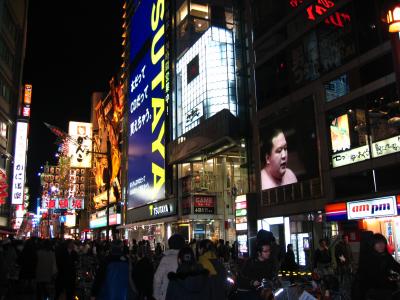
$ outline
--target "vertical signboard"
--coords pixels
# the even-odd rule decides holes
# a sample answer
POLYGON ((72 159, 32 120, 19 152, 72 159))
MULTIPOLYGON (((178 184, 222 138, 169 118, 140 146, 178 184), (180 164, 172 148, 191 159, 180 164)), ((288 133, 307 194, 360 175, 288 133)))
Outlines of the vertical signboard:
POLYGON ((16 131, 15 149, 14 160, 14 168, 12 184, 12 204, 22 204, 23 202, 24 187, 25 181, 25 169, 26 159, 27 143, 28 123, 19 121, 17 122, 16 131))
POLYGON ((32 94, 32 85, 30 84, 25 84, 24 87, 24 91, 23 102, 20 115, 21 114, 24 117, 30 118, 30 109, 32 94))
POLYGON ((128 195, 128 208, 139 207, 163 198, 165 193, 165 82, 165 74, 164 59, 165 55, 164 0, 149 0, 140 2, 131 22, 130 76, 129 83, 129 100, 128 135, 129 143, 128 158, 129 162, 128 171, 129 190, 128 195), (133 37, 142 35, 138 43, 133 37), (140 43, 145 39, 150 43, 140 43))
POLYGON ((91 155, 92 147, 92 123, 74 122, 70 121, 69 124, 69 134, 73 140, 69 144, 69 154, 71 158, 71 167, 76 168, 91 168, 92 153, 91 155))

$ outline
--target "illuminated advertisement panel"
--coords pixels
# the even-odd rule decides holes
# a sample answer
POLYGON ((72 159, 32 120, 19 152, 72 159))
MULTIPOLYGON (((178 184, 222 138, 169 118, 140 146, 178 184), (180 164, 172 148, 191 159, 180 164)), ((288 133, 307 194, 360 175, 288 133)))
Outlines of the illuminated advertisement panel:
POLYGON ((237 116, 237 104, 235 78, 234 40, 232 31, 230 30, 212 26, 203 34, 199 40, 182 55, 177 62, 176 66, 177 78, 177 95, 173 100, 180 109, 175 109, 174 115, 175 137, 179 137, 198 125, 202 119, 207 119, 224 109, 228 109, 233 115, 237 116))
POLYGON ((26 105, 30 105, 31 104, 32 92, 32 85, 28 84, 25 84, 24 87, 24 99, 23 103, 26 105))
POLYGON ((92 147, 92 123, 74 122, 69 122, 69 134, 74 141, 69 142, 69 154, 71 158, 71 167, 76 168, 91 168, 92 154, 91 155, 92 147))
POLYGON ((16 133, 15 147, 14 162, 14 167, 12 187, 12 204, 22 204, 23 202, 24 189, 25 179, 25 169, 26 159, 27 143, 28 123, 24 122, 17 122, 16 133))
POLYGON ((139 5, 131 23, 131 36, 149 35, 149 39, 144 44, 135 40, 131 42, 130 65, 128 115, 128 138, 129 142, 128 157, 128 208, 139 207, 163 198, 165 193, 165 85, 164 62, 165 51, 164 22, 164 0, 152 1, 142 1, 139 5))
POLYGON ((262 121, 260 125, 260 143, 261 147, 260 151, 261 167, 261 189, 264 190, 295 183, 316 177, 319 173, 314 114, 314 106, 311 98, 307 98, 298 104, 294 104, 283 113, 272 116, 265 119, 265 123, 262 121))

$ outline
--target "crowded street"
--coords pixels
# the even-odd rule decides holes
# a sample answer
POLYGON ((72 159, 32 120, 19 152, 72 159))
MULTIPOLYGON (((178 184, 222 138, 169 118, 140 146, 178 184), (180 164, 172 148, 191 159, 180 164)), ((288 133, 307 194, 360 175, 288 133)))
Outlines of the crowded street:
POLYGON ((400 300, 400 61, 400 0, 123 0, 101 1, 0 0, 0 300, 385 300, 400 300))

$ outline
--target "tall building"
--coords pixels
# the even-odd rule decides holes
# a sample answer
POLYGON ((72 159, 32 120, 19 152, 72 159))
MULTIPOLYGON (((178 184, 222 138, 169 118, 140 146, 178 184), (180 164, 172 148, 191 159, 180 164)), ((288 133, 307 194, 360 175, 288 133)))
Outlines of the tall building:
POLYGON ((210 238, 214 240, 223 239, 231 241, 236 239, 234 216, 234 200, 237 195, 246 194, 249 190, 247 155, 247 132, 248 102, 245 90, 247 79, 245 75, 247 68, 243 53, 242 10, 235 1, 170 1, 128 1, 128 6, 129 76, 127 110, 128 161, 127 168, 127 207, 125 227, 130 238, 155 240, 164 244, 172 233, 181 233, 186 240, 210 238))
MULTIPOLYGON (((257 109, 252 113, 254 170, 257 182, 254 192, 258 193, 257 225, 255 229, 266 229, 272 231, 281 245, 293 244, 298 263, 304 266, 309 264, 312 251, 318 244, 318 238, 329 238, 333 244, 340 234, 348 233, 355 250, 363 232, 369 230, 383 233, 395 250, 400 244, 400 226, 397 209, 400 190, 400 178, 397 174, 400 163, 400 112, 399 97, 394 67, 392 45, 386 24, 382 22, 384 7, 390 1, 362 0, 343 1, 289 0, 248 0, 246 12, 253 35, 252 46, 255 55, 252 63, 254 75, 253 94, 250 104, 257 109)), ((392 35, 393 43, 398 43, 399 35, 392 35)))
MULTIPOLYGON (((12 169, 11 165, 14 149, 14 139, 16 127, 16 120, 18 104, 19 99, 22 99, 22 69, 25 52, 25 46, 27 19, 28 0, 1 0, 0 3, 0 168, 5 171, 9 181, 8 183, 11 188, 12 169)), ((9 221, 10 213, 10 197, 8 197, 5 202, 0 204, 0 228, 7 229, 10 227, 9 221)), ((9 189, 9 194, 11 194, 11 189, 9 189)))

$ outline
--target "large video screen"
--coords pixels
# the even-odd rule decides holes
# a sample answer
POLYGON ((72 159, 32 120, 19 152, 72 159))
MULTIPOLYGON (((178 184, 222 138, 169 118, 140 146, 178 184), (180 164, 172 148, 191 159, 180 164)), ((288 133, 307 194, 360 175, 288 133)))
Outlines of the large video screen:
POLYGON ((313 100, 311 98, 307 98, 300 103, 294 104, 278 113, 273 116, 269 116, 260 122, 260 150, 261 168, 260 172, 261 180, 261 189, 264 190, 295 183, 315 177, 319 174, 315 125, 313 100))
POLYGON ((164 198, 165 192, 165 87, 164 61, 165 51, 164 4, 164 0, 141 1, 131 23, 130 75, 129 82, 129 97, 128 138, 129 142, 128 157, 128 209, 142 206, 160 199, 164 198), (137 41, 131 37, 148 35, 148 39, 142 38, 137 41))

